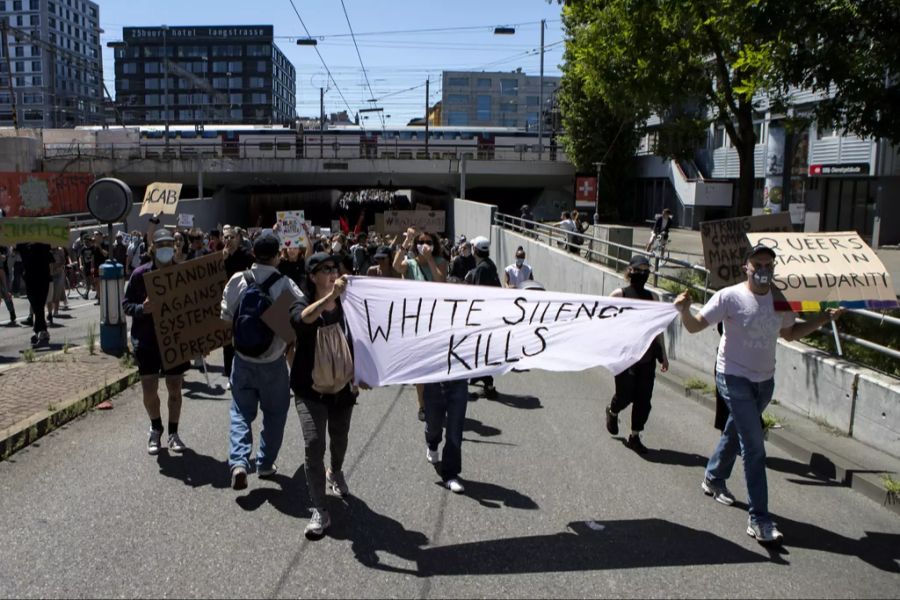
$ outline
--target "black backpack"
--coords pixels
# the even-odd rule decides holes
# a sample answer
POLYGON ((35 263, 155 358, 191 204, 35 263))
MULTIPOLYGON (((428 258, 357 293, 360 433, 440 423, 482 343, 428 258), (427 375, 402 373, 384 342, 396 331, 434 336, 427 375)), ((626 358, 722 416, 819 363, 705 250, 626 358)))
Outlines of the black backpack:
POLYGON ((257 282, 251 271, 247 270, 243 274, 247 287, 241 294, 238 306, 233 321, 233 343, 235 350, 246 356, 253 357, 258 357, 265 353, 271 345, 275 335, 271 328, 262 320, 262 315, 274 304, 269 292, 273 284, 283 276, 279 273, 275 273, 270 276, 261 284, 257 282))

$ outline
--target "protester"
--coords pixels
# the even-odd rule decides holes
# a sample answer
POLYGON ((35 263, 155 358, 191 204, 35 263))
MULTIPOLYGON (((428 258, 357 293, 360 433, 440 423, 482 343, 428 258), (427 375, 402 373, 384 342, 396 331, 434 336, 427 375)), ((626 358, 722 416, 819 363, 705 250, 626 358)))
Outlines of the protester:
POLYGON ((257 475, 268 478, 277 472, 276 460, 281 446, 290 402, 290 383, 285 354, 288 344, 262 321, 262 315, 283 293, 291 294, 296 302, 303 298, 298 286, 288 277, 283 276, 275 267, 278 260, 280 240, 272 230, 265 229, 254 242, 255 262, 249 270, 237 273, 229 279, 223 293, 221 319, 233 322, 233 342, 235 353, 230 379, 232 395, 229 453, 232 486, 234 490, 246 489, 252 449, 252 433, 251 426, 259 409, 264 414, 256 463, 257 475))
MULTIPOLYGON (((583 234, 587 229, 587 224, 582 221, 579 211, 575 208, 571 213, 572 221, 575 227, 575 232, 578 234, 583 234)), ((576 252, 580 252, 580 248, 583 244, 584 238, 580 235, 576 235, 570 236, 572 244, 576 246, 576 252)))
POLYGON ((666 240, 668 240, 670 228, 674 225, 674 221, 672 218, 672 211, 668 208, 664 208, 660 216, 658 216, 654 224, 650 237, 646 246, 645 250, 649 252, 657 235, 661 235, 666 240))
MULTIPOLYGON (((223 239, 225 246, 223 251, 226 274, 229 280, 237 273, 250 269, 253 264, 253 258, 243 245, 240 230, 227 225, 223 229, 223 239)), ((232 367, 235 355, 233 346, 230 342, 223 347, 224 364, 222 369, 226 379, 226 390, 231 390, 231 383, 232 367)))
POLYGON ((356 243, 350 249, 350 253, 352 257, 353 275, 365 275, 371 265, 369 251, 368 236, 364 233, 358 233, 356 243))
POLYGON ((215 252, 220 252, 224 249, 225 245, 222 239, 220 231, 214 229, 209 232, 208 246, 207 246, 210 253, 215 252))
POLYGON ((198 230, 193 230, 189 235, 189 248, 186 255, 186 260, 192 260, 209 254, 208 243, 204 245, 204 239, 202 233, 198 230))
POLYGON ((126 258, 126 270, 129 275, 135 269, 142 264, 142 258, 146 251, 146 245, 143 236, 136 230, 131 233, 131 239, 127 249, 126 258))
POLYGON ((112 250, 113 259, 118 263, 124 266, 127 262, 128 247, 124 242, 124 235, 122 232, 118 232, 115 237, 115 241, 112 250))
POLYGON ((60 247, 56 247, 51 250, 50 279, 50 285, 46 302, 47 316, 47 322, 53 325, 53 318, 59 316, 60 303, 65 299, 65 268, 67 261, 66 251, 60 247))
POLYGON ((457 246, 458 250, 458 254, 451 262, 447 279, 457 283, 463 282, 466 276, 476 265, 475 257, 472 255, 470 242, 463 240, 457 246))
POLYGON ((99 284, 100 278, 100 266, 106 261, 109 256, 109 246, 108 242, 104 241, 104 235, 98 230, 93 233, 93 244, 92 249, 93 255, 91 267, 91 276, 95 291, 96 303, 100 305, 100 288, 99 284))
MULTIPOLYGON (((486 237, 478 236, 471 241, 476 263, 476 267, 467 273, 465 279, 467 284, 495 287, 502 287, 496 266, 490 258, 490 242, 486 237)), ((479 381, 483 381, 484 396, 488 399, 495 399, 499 396, 494 384, 493 376, 485 376, 470 380, 470 386, 479 381)))
POLYGON ((703 491, 722 504, 731 505, 736 500, 725 484, 731 473, 739 450, 741 454, 747 486, 749 511, 747 533, 762 543, 776 542, 783 538, 768 510, 768 493, 766 471, 766 454, 760 417, 771 399, 774 387, 775 357, 778 336, 790 341, 801 339, 842 314, 844 309, 831 309, 801 324, 796 322, 792 312, 775 313, 771 286, 774 273, 775 251, 763 245, 756 245, 750 249, 745 257, 743 268, 746 273, 746 281, 718 290, 696 316, 690 311, 691 297, 687 291, 679 295, 674 304, 681 314, 683 325, 690 334, 724 321, 724 331, 718 347, 716 374, 717 387, 730 412, 718 444, 707 465, 704 479, 701 484, 703 491))
POLYGON ((343 497, 350 493, 342 469, 347 447, 351 419, 357 393, 352 385, 353 370, 352 347, 346 327, 340 297, 346 287, 346 278, 339 276, 336 256, 317 252, 308 258, 306 264, 307 275, 304 298, 291 307, 291 320, 296 332, 297 347, 291 371, 291 384, 305 442, 305 472, 313 512, 304 534, 314 540, 322 535, 332 522, 325 501, 327 484, 336 495, 343 497), (326 472, 324 463, 326 432, 330 440, 330 469, 326 472))
POLYGON ((393 266, 393 251, 391 246, 383 245, 378 247, 374 255, 375 264, 369 268, 366 274, 372 276, 394 278, 401 278, 400 273, 395 270, 393 266))
POLYGON ((85 282, 86 291, 85 292, 85 299, 89 299, 90 292, 94 282, 93 274, 94 270, 93 268, 94 256, 93 237, 86 233, 81 239, 82 240, 81 247, 75 250, 85 282))
POLYGON ((42 243, 25 243, 17 246, 22 258, 22 263, 24 267, 24 279, 26 291, 31 311, 33 315, 33 328, 34 334, 31 338, 31 343, 35 348, 49 346, 50 337, 43 311, 47 300, 51 280, 50 267, 53 260, 50 246, 42 243))
POLYGON ((568 211, 564 211, 561 215, 561 221, 555 226, 568 232, 566 235, 567 240, 564 245, 566 249, 571 252, 578 253, 579 249, 574 243, 576 227, 575 222, 572 220, 571 215, 568 211))
POLYGON ((161 448, 161 438, 164 430, 161 417, 158 387, 160 374, 164 377, 168 395, 168 449, 179 454, 187 448, 179 436, 178 428, 181 414, 183 376, 190 366, 188 361, 169 369, 164 368, 156 337, 153 316, 158 309, 148 298, 144 275, 156 270, 169 268, 174 264, 175 246, 174 236, 165 228, 154 230, 150 249, 151 261, 135 269, 126 285, 123 302, 124 313, 132 318, 131 336, 134 356, 141 379, 144 406, 151 423, 147 451, 151 455, 157 455, 161 448))
MULTIPOLYGON (((615 393, 610 404, 606 409, 606 427, 610 434, 618 435, 618 413, 632 405, 631 422, 631 431, 625 445, 641 455, 649 452, 642 442, 641 435, 651 412, 651 400, 655 376, 655 360, 661 363, 663 372, 668 371, 669 364, 662 334, 655 338, 646 352, 637 362, 615 377, 615 393)), ((609 296, 654 301, 654 294, 644 288, 650 273, 650 265, 648 259, 641 254, 632 257, 625 275, 630 285, 613 291, 609 296)))
POLYGON ((525 252, 523 247, 519 246, 516 251, 514 263, 506 267, 504 272, 505 278, 505 287, 510 288, 517 288, 520 283, 533 278, 533 271, 530 265, 525 262, 525 252))
MULTIPOLYGON (((409 228, 406 232, 400 251, 395 253, 393 268, 405 279, 444 282, 447 277, 447 261, 433 253, 439 242, 436 235, 425 232, 418 232, 413 228, 409 228)), ((425 410, 424 387, 421 383, 416 385, 418 406, 417 418, 421 421, 425 421, 425 410)))
POLYGON ((11 248, 0 246, 0 297, 4 302, 9 314, 10 319, 6 326, 12 327, 16 327, 16 314, 13 302, 13 298, 9 281, 9 277, 8 260, 11 248))
POLYGON ((524 221, 523 225, 526 230, 534 230, 534 216, 528 204, 524 204, 520 209, 520 218, 524 221))

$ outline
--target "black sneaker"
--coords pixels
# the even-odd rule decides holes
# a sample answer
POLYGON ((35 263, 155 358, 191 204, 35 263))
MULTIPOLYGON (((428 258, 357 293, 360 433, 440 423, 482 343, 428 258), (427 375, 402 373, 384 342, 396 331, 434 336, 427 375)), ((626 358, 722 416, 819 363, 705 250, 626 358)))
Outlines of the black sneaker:
POLYGON ((608 405, 605 410, 606 416, 606 427, 608 431, 611 435, 617 435, 619 432, 618 422, 618 418, 617 413, 612 412, 611 408, 608 405))
POLYGON ((48 324, 52 325, 53 323, 53 317, 52 313, 48 313, 46 317, 46 320, 48 324))
POLYGON ((33 317, 29 317, 22 321, 22 325, 30 327, 34 325, 33 317))
POLYGON ((419 409, 417 415, 419 421, 424 422, 425 420, 425 413, 424 409, 419 409))
POLYGON ((496 400, 498 397, 498 392, 494 386, 486 386, 484 390, 484 395, 486 399, 492 400, 496 400))
POLYGON ((626 446, 641 455, 645 455, 650 451, 643 444, 641 440, 639 435, 635 434, 630 434, 626 442, 626 446))

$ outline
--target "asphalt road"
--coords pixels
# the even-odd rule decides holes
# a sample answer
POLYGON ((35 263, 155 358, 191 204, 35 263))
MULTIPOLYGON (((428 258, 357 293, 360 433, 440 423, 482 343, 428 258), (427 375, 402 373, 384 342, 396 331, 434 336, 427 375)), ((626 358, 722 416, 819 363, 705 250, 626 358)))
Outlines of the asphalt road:
MULTIPOLYGON (((705 458, 718 438, 708 408, 658 387, 645 441, 653 451, 642 459, 604 431, 601 408, 611 395, 612 378, 602 370, 575 374, 523 373, 498 378, 499 400, 470 402, 463 451, 463 474, 468 494, 457 497, 441 487, 433 467, 426 462, 422 426, 415 417, 415 391, 410 385, 364 392, 354 414, 345 471, 354 496, 346 503, 330 497, 334 525, 325 539, 311 543, 302 536, 309 514, 298 419, 292 407, 275 481, 251 479, 248 491, 230 490, 226 462, 229 401, 220 373, 213 374, 211 390, 197 371, 190 371, 181 433, 191 449, 182 456, 145 454, 147 422, 136 387, 114 399, 115 410, 90 413, 0 464, 0 596, 55 597, 237 597, 601 597, 897 597, 900 568, 900 520, 888 510, 851 490, 820 481, 775 448, 769 448, 770 505, 787 539, 781 549, 767 550, 745 535, 746 506, 726 507, 709 500, 699 489, 705 458)), ((740 501, 746 498, 739 461, 731 486, 740 501)), ((627 432, 628 413, 623 414, 622 429, 627 432)))
MULTIPOLYGON (((70 310, 61 310, 60 315, 48 329, 51 337, 49 351, 62 349, 65 344, 76 345, 84 344, 91 324, 99 333, 100 307, 95 303, 93 291, 88 301, 73 292, 69 301, 70 310)), ((14 297, 14 303, 17 319, 17 326, 10 326, 9 317, 5 304, 0 303, 0 367, 21 360, 21 351, 31 347, 30 339, 33 334, 32 328, 23 324, 29 313, 29 304, 25 297, 14 297)))

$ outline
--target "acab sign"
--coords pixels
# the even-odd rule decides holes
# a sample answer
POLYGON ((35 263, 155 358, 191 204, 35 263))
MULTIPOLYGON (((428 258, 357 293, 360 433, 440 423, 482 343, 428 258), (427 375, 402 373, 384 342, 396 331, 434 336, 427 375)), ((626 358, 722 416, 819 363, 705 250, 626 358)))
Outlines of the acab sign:
POLYGON ((152 214, 176 214, 176 209, 182 188, 182 184, 178 183, 165 183, 155 182, 148 186, 145 193, 141 210, 139 215, 152 214))

